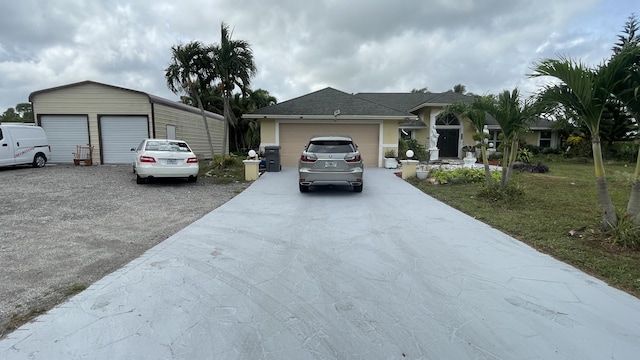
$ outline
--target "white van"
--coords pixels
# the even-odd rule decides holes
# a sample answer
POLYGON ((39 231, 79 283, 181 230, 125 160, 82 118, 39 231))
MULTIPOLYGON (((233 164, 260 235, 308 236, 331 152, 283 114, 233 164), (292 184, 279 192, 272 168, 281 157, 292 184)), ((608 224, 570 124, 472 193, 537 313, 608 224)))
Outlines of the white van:
POLYGON ((45 132, 43 128, 36 126, 12 124, 10 125, 6 124, 0 124, 0 166, 30 164, 34 167, 44 167, 47 161, 51 160, 51 149, 45 132))

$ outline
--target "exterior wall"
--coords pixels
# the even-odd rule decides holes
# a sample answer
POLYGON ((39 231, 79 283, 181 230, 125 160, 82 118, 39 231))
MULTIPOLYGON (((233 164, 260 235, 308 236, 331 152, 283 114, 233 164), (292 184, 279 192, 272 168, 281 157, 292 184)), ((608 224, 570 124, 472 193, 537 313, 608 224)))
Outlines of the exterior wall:
POLYGON ((260 151, 263 151, 265 146, 277 145, 276 138, 277 132, 275 119, 258 119, 260 126, 260 137, 261 141, 260 146, 260 151))
MULTIPOLYGON (((212 158, 205 127, 201 114, 192 113, 168 106, 160 104, 153 104, 155 135, 156 138, 167 138, 167 125, 171 125, 175 126, 176 132, 176 138, 187 142, 192 148, 198 157, 208 159, 212 158)), ((222 149, 224 125, 223 120, 207 117, 208 125, 215 154, 218 155, 222 154, 222 149)))
POLYGON ((382 156, 384 156, 385 152, 390 150, 394 150, 397 155, 398 149, 398 125, 399 121, 395 120, 383 120, 382 137, 382 156))
POLYGON ((89 83, 37 94, 32 99, 34 115, 56 115, 88 115, 89 127, 89 143, 94 146, 93 159, 94 163, 100 163, 100 155, 101 151, 99 141, 98 115, 138 115, 151 117, 151 105, 148 98, 145 94, 120 90, 115 88, 89 83))

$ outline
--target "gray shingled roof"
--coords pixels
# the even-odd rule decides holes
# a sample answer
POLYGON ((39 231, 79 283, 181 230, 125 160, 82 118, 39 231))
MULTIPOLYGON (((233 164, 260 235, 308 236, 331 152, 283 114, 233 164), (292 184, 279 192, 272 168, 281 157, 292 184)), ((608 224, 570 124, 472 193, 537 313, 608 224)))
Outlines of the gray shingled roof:
POLYGON ((415 116, 408 112, 391 107, 328 87, 327 88, 271 106, 262 108, 250 113, 250 115, 269 115, 332 116, 336 110, 340 110, 340 115, 401 117, 402 118, 415 116))

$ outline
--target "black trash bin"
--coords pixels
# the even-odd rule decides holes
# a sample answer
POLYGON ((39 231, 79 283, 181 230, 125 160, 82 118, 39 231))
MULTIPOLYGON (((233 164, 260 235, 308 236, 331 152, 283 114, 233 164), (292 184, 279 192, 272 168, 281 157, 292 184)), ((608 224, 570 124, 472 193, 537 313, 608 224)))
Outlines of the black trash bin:
POLYGON ((280 153, 280 146, 265 146, 266 169, 269 172, 277 172, 281 170, 280 153))

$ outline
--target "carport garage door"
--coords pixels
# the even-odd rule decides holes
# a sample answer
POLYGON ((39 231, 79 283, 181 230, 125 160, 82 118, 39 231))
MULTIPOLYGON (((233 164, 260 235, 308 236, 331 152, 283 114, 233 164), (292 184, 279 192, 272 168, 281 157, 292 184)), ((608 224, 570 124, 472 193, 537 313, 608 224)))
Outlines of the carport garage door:
POLYGON ((279 127, 279 136, 281 159, 282 166, 296 166, 301 152, 311 136, 332 134, 341 135, 348 135, 352 137, 358 146, 366 166, 378 167, 379 139, 379 132, 380 126, 377 124, 364 124, 360 125, 352 124, 297 124, 281 123, 279 127))
POLYGON ((142 140, 148 137, 148 126, 147 117, 143 116, 104 116, 100 118, 100 132, 101 136, 102 160, 104 164, 126 164, 132 162, 132 153, 130 149, 137 147, 142 140))
POLYGON ((88 120, 87 116, 69 116, 47 115, 40 118, 40 125, 46 132, 51 148, 51 161, 55 163, 73 163, 74 156, 73 154, 76 150, 77 145, 89 145, 88 124, 88 120))

